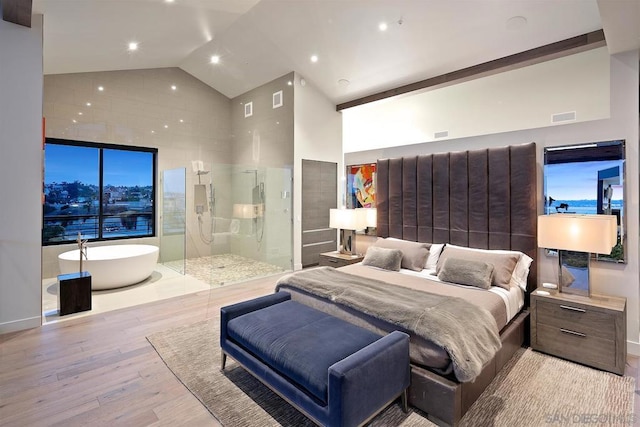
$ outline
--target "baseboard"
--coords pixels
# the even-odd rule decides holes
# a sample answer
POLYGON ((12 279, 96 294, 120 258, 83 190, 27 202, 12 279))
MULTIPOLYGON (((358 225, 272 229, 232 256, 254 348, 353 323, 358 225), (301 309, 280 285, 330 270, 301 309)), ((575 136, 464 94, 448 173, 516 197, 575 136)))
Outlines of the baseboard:
POLYGON ((42 321, 41 316, 23 319, 2 323, 0 323, 0 334, 2 334, 24 330, 39 327, 42 325, 42 321))
POLYGON ((631 341, 627 340, 627 353, 632 355, 635 356, 640 356, 640 344, 639 342, 631 341))
POLYGON ((294 267, 294 271, 300 270, 304 269, 303 268, 301 263, 297 264, 295 264, 294 267))

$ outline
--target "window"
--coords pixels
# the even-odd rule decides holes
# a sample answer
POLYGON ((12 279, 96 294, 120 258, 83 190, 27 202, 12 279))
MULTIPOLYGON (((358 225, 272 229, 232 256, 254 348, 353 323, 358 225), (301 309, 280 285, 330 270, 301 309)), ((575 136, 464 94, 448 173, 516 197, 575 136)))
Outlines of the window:
POLYGON ((45 146, 43 228, 43 245, 61 244, 75 241, 80 233, 83 239, 100 240, 155 236, 155 179, 156 149, 91 143, 47 138, 45 146))

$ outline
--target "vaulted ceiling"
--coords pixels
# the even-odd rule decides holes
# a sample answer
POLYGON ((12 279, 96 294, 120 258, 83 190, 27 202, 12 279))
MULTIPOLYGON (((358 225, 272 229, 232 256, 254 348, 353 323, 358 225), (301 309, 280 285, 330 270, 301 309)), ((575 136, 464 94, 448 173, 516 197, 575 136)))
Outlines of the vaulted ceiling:
POLYGON ((48 74, 169 67, 179 67, 231 98, 295 70, 337 104, 403 85, 443 74, 604 28, 610 53, 640 48, 640 0, 243 0, 33 0, 33 12, 44 14, 44 71, 48 74), (129 43, 138 43, 137 51, 128 50, 129 43), (220 60, 212 64, 212 56, 220 60))

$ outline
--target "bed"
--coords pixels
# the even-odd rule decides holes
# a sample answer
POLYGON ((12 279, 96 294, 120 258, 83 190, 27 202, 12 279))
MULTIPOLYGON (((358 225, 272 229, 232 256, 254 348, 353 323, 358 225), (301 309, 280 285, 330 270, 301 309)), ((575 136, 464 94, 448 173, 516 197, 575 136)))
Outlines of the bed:
MULTIPOLYGON (((415 345, 420 338, 412 335, 412 378, 409 393, 409 403, 427 413, 432 420, 455 426, 469 408, 513 354, 525 342, 528 328, 528 309, 529 293, 535 289, 537 281, 537 248, 536 244, 537 190, 536 143, 505 147, 377 160, 377 235, 392 246, 377 245, 393 251, 393 241, 427 243, 430 250, 446 244, 441 260, 425 269, 407 268, 391 271, 374 264, 356 264, 337 269, 344 274, 359 278, 361 282, 381 281, 414 291, 427 288, 428 292, 443 293, 438 289, 455 289, 454 295, 469 300, 486 300, 483 307, 494 319, 498 342, 497 349, 484 359, 479 369, 473 368, 469 374, 465 367, 456 370, 456 360, 425 338, 426 346, 415 345), (466 258, 465 248, 478 248, 491 253, 499 251, 520 253, 529 260, 526 276, 517 286, 509 285, 500 290, 493 286, 486 289, 439 280, 440 271, 454 272, 453 278, 462 270, 472 269, 472 278, 484 284, 487 272, 482 269, 494 264, 480 260, 470 269, 459 263, 466 258), (453 256, 444 256, 450 248, 453 256)), ((337 297, 345 291, 321 296, 295 286, 284 279, 277 288, 292 293, 292 298, 374 330, 386 330, 385 322, 367 310, 366 304, 359 307, 356 302, 343 302, 337 297)), ((475 262, 474 257, 466 259, 469 265, 475 262)))

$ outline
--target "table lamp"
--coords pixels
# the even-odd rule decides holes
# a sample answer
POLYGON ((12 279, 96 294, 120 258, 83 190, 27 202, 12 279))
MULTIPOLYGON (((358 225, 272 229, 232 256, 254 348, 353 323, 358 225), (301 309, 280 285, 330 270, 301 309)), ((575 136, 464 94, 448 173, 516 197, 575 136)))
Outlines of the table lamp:
POLYGON ((332 228, 340 229, 340 253, 356 256, 355 233, 356 230, 364 229, 367 226, 366 221, 366 213, 364 209, 330 209, 330 216, 329 227, 332 228))
POLYGON ((617 220, 615 215, 579 215, 558 213, 560 214, 542 215, 538 217, 538 247, 558 250, 558 290, 562 292, 590 296, 589 267, 590 253, 609 254, 617 242, 617 220))
POLYGON ((373 227, 373 228, 377 227, 377 209, 375 208, 359 208, 356 210, 362 210, 366 213, 364 213, 365 217, 365 226, 368 227, 373 227))

